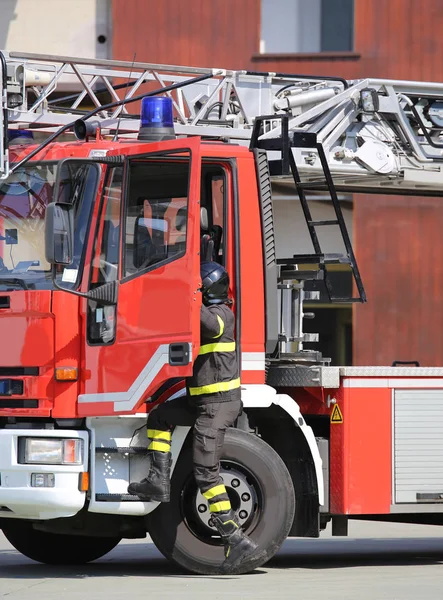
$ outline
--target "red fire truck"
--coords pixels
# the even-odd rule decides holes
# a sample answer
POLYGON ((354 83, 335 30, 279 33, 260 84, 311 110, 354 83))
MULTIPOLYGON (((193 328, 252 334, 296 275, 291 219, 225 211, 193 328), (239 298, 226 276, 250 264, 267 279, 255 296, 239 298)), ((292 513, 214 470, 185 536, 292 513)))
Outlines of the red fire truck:
POLYGON ((150 536, 165 557, 195 573, 217 573, 223 558, 222 544, 211 522, 207 503, 193 480, 189 427, 176 427, 172 439, 173 467, 171 503, 158 505, 127 494, 127 484, 145 476, 146 416, 157 404, 181 396, 199 347, 200 259, 222 262, 231 274, 244 410, 236 425, 227 434, 221 473, 242 527, 271 559, 287 536, 317 537, 330 520, 335 535, 346 535, 349 517, 440 524, 443 493, 443 370, 415 366, 339 367, 305 344, 317 341, 317 335, 304 332, 305 303, 316 304, 320 284, 331 302, 365 302, 366 296, 339 201, 339 192, 442 195, 443 185, 441 147, 443 92, 442 84, 384 80, 361 80, 158 65, 2 52, 0 133, 0 527, 15 548, 32 559, 49 564, 84 563, 105 555, 123 539, 150 536), (283 258, 276 255, 271 185, 276 181, 293 181, 314 248, 283 258), (330 268, 336 264, 345 265, 353 275, 355 296, 336 292, 330 268), (328 253, 321 246, 321 227, 335 227, 343 242, 344 254, 328 253), (312 191, 329 197, 333 219, 317 220, 311 214, 312 191))

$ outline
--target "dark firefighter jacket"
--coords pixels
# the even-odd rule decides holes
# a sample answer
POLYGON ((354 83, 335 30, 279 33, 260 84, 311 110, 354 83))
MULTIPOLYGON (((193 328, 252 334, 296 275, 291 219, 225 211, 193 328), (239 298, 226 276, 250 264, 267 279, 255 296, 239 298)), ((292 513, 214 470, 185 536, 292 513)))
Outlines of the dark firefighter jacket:
POLYGON ((231 309, 225 304, 202 306, 201 311, 201 337, 199 354, 194 363, 193 374, 187 381, 188 394, 191 398, 191 402, 202 404, 210 402, 224 402, 241 399, 239 372, 234 335, 234 315, 231 309))

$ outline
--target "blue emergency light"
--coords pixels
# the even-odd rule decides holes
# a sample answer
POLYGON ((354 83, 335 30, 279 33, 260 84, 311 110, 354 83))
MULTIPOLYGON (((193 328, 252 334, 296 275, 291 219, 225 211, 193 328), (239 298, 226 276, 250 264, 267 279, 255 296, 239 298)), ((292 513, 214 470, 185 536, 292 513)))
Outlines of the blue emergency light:
POLYGON ((153 96, 143 98, 141 106, 141 124, 138 136, 138 140, 149 141, 158 141, 175 139, 173 115, 173 109, 172 100, 168 97, 159 97, 153 96))
POLYGON ((33 143, 34 139, 33 132, 28 130, 12 129, 8 129, 8 141, 17 144, 28 144, 33 143))

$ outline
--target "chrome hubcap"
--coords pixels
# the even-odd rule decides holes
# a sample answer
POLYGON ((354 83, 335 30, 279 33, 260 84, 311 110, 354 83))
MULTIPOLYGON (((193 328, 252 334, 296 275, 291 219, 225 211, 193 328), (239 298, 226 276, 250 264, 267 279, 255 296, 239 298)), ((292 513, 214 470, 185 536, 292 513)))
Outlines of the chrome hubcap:
MULTIPOLYGON (((232 507, 236 512, 239 525, 244 528, 251 519, 254 513, 254 509, 257 503, 257 496, 253 486, 248 481, 245 474, 234 466, 229 468, 221 467, 220 473, 229 496, 232 507)), ((195 499, 195 506, 196 514, 204 526, 216 532, 216 529, 213 524, 208 502, 198 490, 195 499)))

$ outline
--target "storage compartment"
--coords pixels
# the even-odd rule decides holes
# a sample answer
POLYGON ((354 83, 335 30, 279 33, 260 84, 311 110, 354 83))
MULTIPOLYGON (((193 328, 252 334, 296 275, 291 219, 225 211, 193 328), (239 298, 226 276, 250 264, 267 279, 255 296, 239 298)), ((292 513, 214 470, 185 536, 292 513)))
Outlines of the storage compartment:
POLYGON ((443 502, 443 389, 429 389, 424 390, 416 389, 395 389, 393 393, 393 446, 394 503, 430 503, 443 502))

